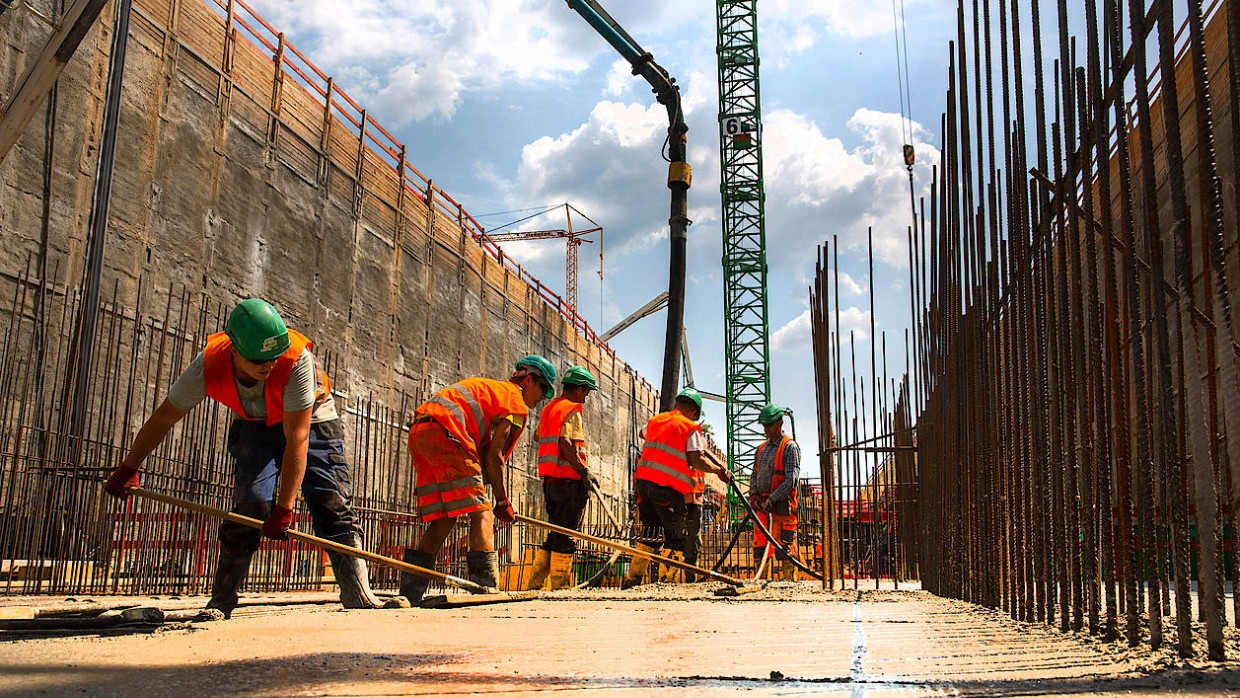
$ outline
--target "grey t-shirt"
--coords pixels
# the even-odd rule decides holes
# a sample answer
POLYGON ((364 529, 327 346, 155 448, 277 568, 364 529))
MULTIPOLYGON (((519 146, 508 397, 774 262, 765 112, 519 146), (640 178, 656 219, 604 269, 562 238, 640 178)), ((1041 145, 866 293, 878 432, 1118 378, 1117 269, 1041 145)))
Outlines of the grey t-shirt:
MULTIPOLYGON (((785 478, 779 487, 769 495, 771 500, 778 502, 787 498, 798 481, 800 472, 800 453, 798 443, 790 440, 783 454, 783 472, 785 478)), ((775 456, 778 450, 778 441, 768 441, 755 465, 750 482, 750 491, 758 493, 767 492, 770 488, 775 468, 775 456)))
MULTIPOLYGON (((283 396, 285 412, 294 412, 306 409, 314 404, 316 386, 314 357, 308 348, 302 351, 290 374, 283 396)), ((203 355, 200 351, 172 385, 168 394, 168 401, 179 409, 187 411, 198 405, 206 396, 203 355)), ((250 418, 265 419, 267 410, 264 393, 265 380, 251 386, 245 386, 239 381, 235 381, 242 407, 250 418)), ((339 417, 330 394, 312 413, 311 423, 319 423, 333 420, 339 417)))

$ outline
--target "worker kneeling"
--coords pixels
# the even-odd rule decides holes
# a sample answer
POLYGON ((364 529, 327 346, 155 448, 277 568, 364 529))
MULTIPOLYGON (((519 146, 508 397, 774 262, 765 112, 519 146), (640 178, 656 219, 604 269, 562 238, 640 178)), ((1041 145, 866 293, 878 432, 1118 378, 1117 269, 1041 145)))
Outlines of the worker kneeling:
MULTIPOLYGON (((561 396, 548 403, 540 414, 538 429, 538 473, 541 478, 549 523, 579 531, 593 483, 593 477, 586 467, 586 445, 582 407, 588 395, 599 387, 595 377, 583 366, 572 366, 564 373, 561 396)), ((551 591, 572 586, 572 564, 576 549, 576 541, 567 535, 552 531, 535 554, 533 573, 527 585, 528 590, 542 589, 545 585, 551 591)))
MULTIPOLYGON (((228 429, 227 448, 235 464, 233 513, 263 520, 262 531, 226 520, 219 525, 220 553, 209 606, 229 616, 239 601, 238 592, 263 537, 285 541, 299 488, 303 495, 317 536, 354 548, 361 548, 361 534, 351 506, 350 473, 344 450, 344 433, 326 375, 316 364, 310 340, 288 327, 268 302, 255 298, 242 301, 230 313, 223 331, 208 336, 206 347, 177 378, 164 401, 141 427, 130 450, 106 483, 107 493, 119 498, 127 497, 129 487, 139 487, 138 470, 177 422, 208 396, 232 410, 236 416, 228 429)), ((345 608, 376 608, 384 605, 371 593, 365 561, 337 552, 328 552, 345 608)))
MULTIPOLYGON (((469 551, 466 557, 468 579, 489 591, 497 591, 498 561, 494 543, 494 520, 512 524, 515 517, 502 472, 525 426, 529 408, 552 396, 556 370, 544 357, 532 354, 516 362, 512 376, 506 381, 469 377, 439 391, 416 409, 409 435, 409 448, 416 473, 415 493, 420 518, 429 525, 416 547, 405 550, 403 561, 425 568, 434 568, 435 558, 459 516, 469 516, 469 551), (487 496, 488 484, 495 498, 494 510, 487 496)), ((402 572, 399 592, 413 605, 420 604, 430 579, 402 572)))
MULTIPOLYGON (((758 421, 762 426, 767 439, 757 448, 750 486, 750 500, 758 518, 789 552, 793 556, 797 556, 797 514, 799 499, 797 486, 799 477, 800 455, 798 444, 782 432, 784 409, 769 403, 760 411, 758 421)), ((774 575, 786 580, 795 580, 796 567, 790 558, 779 552, 772 568, 774 575)), ((754 564, 761 559, 768 542, 760 527, 754 526, 754 564)))
MULTIPOLYGON (((702 398, 694 388, 684 388, 677 396, 672 410, 658 414, 650 419, 642 432, 644 444, 634 477, 639 504, 639 514, 643 527, 661 527, 663 532, 663 556, 683 561, 688 532, 686 528, 686 495, 691 498, 694 487, 693 471, 715 472, 726 484, 728 477, 727 468, 713 466, 701 457, 704 446, 699 420, 702 413, 702 398)), ((640 584, 649 566, 650 559, 635 556, 622 582, 622 590, 640 584)), ((640 541, 634 541, 634 547, 653 553, 656 547, 640 541)), ((674 570, 664 570, 665 579, 671 580, 674 570)))

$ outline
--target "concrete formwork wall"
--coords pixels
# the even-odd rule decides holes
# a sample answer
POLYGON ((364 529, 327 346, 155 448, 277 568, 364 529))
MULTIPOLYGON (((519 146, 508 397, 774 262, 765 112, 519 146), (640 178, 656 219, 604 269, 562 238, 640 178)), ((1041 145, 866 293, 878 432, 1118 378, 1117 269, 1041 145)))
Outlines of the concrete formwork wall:
MULTIPOLYGON (((353 441, 357 497, 369 511, 410 512, 412 477, 399 435, 388 433, 428 394, 467 375, 507 377, 516 358, 540 352, 560 368, 583 363, 600 378, 600 389, 585 406, 592 464, 608 493, 627 504, 631 453, 638 428, 657 405, 653 388, 595 340, 592 330, 562 301, 501 253, 463 209, 409 164, 407 150, 261 19, 229 3, 219 6, 210 0, 134 0, 102 283, 105 309, 121 329, 99 336, 95 349, 100 366, 147 381, 116 418, 94 421, 87 439, 105 444, 103 459, 117 461, 137 426, 234 301, 254 295, 267 298, 331 360, 331 372, 349 429, 376 437, 353 441), (148 343, 156 336, 175 339, 176 351, 153 353, 148 343)), ((0 166, 0 276, 12 299, 46 298, 47 308, 13 312, 0 380, 48 374, 34 385, 59 386, 72 349, 72 331, 47 355, 30 347, 60 340, 45 338, 58 312, 60 326, 71 328, 82 280, 113 17, 109 7, 63 74, 56 94, 0 166)), ((203 407, 203 428, 177 433, 165 461, 185 478, 166 483, 175 489, 208 477, 222 497, 231 476, 222 455, 219 407, 203 407), (209 473, 185 458, 212 443, 209 473)), ((0 98, 6 98, 50 31, 29 12, 11 9, 0 17, 0 98)), ((508 469, 516 506, 529 513, 542 514, 532 441, 526 437, 508 469)), ((41 429, 58 422, 64 412, 47 387, 6 396, 7 409, 36 417, 41 429)), ((93 392, 92 415, 116 411, 117 396, 93 392)), ((5 467, 10 473, 29 466, 9 445, 5 467)), ((8 541, 6 555, 47 556, 55 550, 20 552, 8 541)), ((35 9, 52 16, 57 2, 35 0, 35 9)), ((77 465, 62 453, 51 457, 58 469, 77 465)), ((143 588, 159 587, 157 574, 143 588)))

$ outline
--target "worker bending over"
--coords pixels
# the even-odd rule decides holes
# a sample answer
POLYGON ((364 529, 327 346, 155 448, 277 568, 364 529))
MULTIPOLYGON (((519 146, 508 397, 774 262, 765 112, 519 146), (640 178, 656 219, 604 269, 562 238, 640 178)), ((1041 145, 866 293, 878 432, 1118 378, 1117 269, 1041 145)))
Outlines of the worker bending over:
MULTIPOLYGON (((538 473, 541 478, 549 523, 579 531, 590 493, 592 477, 586 466, 587 455, 582 407, 589 394, 598 388, 596 378, 583 366, 572 366, 566 371, 562 381, 562 394, 543 407, 538 424, 538 473)), ((526 588, 532 590, 542 589, 545 583, 550 590, 566 588, 572 584, 572 563, 576 548, 575 539, 557 532, 549 532, 535 556, 533 574, 526 588)))
MULTIPOLYGON (((435 558, 459 516, 468 516, 470 525, 467 579, 490 590, 497 590, 498 560, 494 542, 494 520, 510 524, 516 519, 502 472, 524 428, 529 409, 552 396, 556 370, 544 357, 532 354, 516 362, 512 376, 506 381, 469 377, 439 391, 416 409, 409 435, 409 447, 416 476, 415 494, 421 520, 429 524, 417 547, 405 550, 403 561, 425 568, 434 568, 435 558), (494 512, 486 491, 489 484, 495 499, 494 512)), ((399 592, 415 606, 420 603, 430 579, 402 572, 399 592)))
MULTIPOLYGON (((238 603, 238 593, 263 536, 283 541, 292 521, 296 495, 301 490, 312 519, 315 535, 350 547, 361 548, 361 532, 351 506, 351 477, 344 451, 344 431, 335 406, 326 374, 317 366, 308 338, 286 327, 276 310, 264 300, 253 298, 240 302, 229 314, 224 331, 208 336, 206 346, 173 383, 167 397, 141 427, 129 452, 107 480, 106 491, 114 497, 125 498, 130 487, 139 487, 138 470, 176 423, 207 396, 236 413, 228 431, 227 449, 234 462, 234 513, 263 520, 262 531, 226 520, 219 525, 220 553, 208 608, 218 609, 228 617, 238 603)), ((377 608, 383 604, 371 593, 365 561, 336 552, 328 552, 345 608, 377 608)))
MULTIPOLYGON (((797 556, 797 515, 799 496, 798 491, 800 452, 797 443, 782 433, 784 409, 770 403, 760 410, 758 419, 767 438, 757 449, 750 485, 750 500, 759 519, 793 556, 797 556)), ((786 555, 779 553, 771 569, 781 579, 794 580, 796 567, 786 555)), ((754 539, 754 554, 755 566, 761 559, 768 541, 761 529, 755 526, 754 539)))
MULTIPOLYGON (((728 479, 726 467, 710 465, 702 456, 704 442, 698 421, 702 412, 702 398, 694 388, 684 388, 677 396, 672 410, 651 417, 642 433, 644 444, 635 474, 635 486, 638 496, 640 521, 644 527, 661 527, 663 531, 663 556, 683 561, 686 538, 686 498, 692 496, 694 485, 693 471, 714 472, 726 483, 728 479)), ((640 584, 649 566, 649 558, 637 557, 632 562, 622 582, 622 590, 640 584)), ((635 547, 653 553, 657 548, 644 542, 634 541, 635 547)))

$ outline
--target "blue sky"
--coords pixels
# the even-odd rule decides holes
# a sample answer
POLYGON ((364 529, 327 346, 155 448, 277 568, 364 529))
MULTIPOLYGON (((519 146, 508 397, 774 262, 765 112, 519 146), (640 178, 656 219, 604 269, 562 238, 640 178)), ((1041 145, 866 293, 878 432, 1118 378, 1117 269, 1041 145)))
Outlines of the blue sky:
MULTIPOLYGON (((666 288, 668 193, 660 150, 668 123, 647 86, 563 0, 356 0, 346 5, 326 0, 251 0, 251 5, 408 147, 409 161, 491 228, 523 215, 509 212, 569 202, 605 228, 605 276, 598 280, 597 244, 580 248, 580 312, 600 333, 666 288)), ((901 156, 902 130, 892 4, 820 0, 763 0, 759 3, 773 400, 797 410, 799 439, 811 454, 817 448, 807 306, 818 245, 835 234, 841 238, 842 325, 857 330, 858 371, 869 374, 869 309, 865 244, 867 226, 874 225, 876 324, 887 336, 892 378, 903 370, 903 333, 909 322, 906 228, 910 220, 908 180, 901 156)), ((725 388, 714 1, 611 0, 602 4, 681 85, 695 182, 689 194, 690 219, 686 323, 697 385, 719 393, 725 388)), ((929 191, 930 165, 938 161, 939 123, 947 81, 947 42, 956 32, 955 4, 939 0, 906 0, 912 130, 918 155, 914 184, 919 196, 929 191)), ((619 355, 657 385, 661 372, 664 320, 662 314, 642 320, 611 342, 619 355)), ((564 245, 554 241, 504 244, 504 248, 553 289, 564 288, 564 245)), ((726 432, 721 404, 708 402, 706 418, 721 437, 726 432)), ((539 228, 564 227, 562 216, 528 222, 539 228)))

